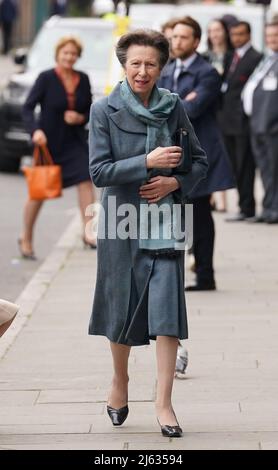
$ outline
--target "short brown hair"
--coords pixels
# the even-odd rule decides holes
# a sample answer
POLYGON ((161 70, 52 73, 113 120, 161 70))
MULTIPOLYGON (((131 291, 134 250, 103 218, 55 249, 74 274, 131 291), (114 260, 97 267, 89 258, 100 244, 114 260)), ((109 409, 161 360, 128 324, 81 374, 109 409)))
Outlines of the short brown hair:
POLYGON ((161 28, 161 32, 164 33, 166 29, 173 29, 176 24, 177 19, 175 18, 173 18, 171 19, 163 24, 162 24, 161 28))
POLYGON ((198 22, 191 17, 190 16, 186 16, 181 18, 176 19, 173 28, 177 25, 180 24, 191 27, 193 30, 193 34, 196 39, 201 39, 202 31, 200 26, 198 22))
POLYGON ((117 44, 116 49, 116 54, 119 61, 124 68, 127 58, 127 52, 130 46, 135 45, 145 46, 149 46, 154 48, 158 50, 159 54, 159 59, 160 69, 162 69, 167 62, 169 57, 169 42, 162 33, 153 30, 147 29, 138 29, 124 35, 120 38, 117 44))
POLYGON ((72 43, 76 48, 78 53, 78 57, 80 57, 82 53, 83 49, 82 43, 80 41, 77 37, 73 36, 65 36, 61 38, 60 38, 55 48, 55 59, 57 60, 58 55, 60 50, 69 43, 72 43))

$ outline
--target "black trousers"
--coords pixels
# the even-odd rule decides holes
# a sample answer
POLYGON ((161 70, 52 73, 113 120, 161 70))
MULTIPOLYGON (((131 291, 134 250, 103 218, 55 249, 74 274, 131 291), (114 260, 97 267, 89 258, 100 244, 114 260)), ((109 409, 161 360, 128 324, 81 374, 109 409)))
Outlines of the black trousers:
POLYGON ((255 163, 252 151, 250 139, 249 135, 224 135, 225 144, 232 166, 236 182, 239 195, 239 204, 240 212, 249 217, 255 216, 254 182, 255 178, 255 163))
POLYGON ((252 137, 252 145, 257 165, 260 171, 264 189, 263 209, 262 216, 268 219, 273 219, 278 220, 278 134, 268 135, 254 135, 252 137))
POLYGON ((189 202, 193 203, 193 248, 195 260, 197 284, 209 283, 214 281, 213 257, 215 233, 214 227, 214 223, 211 211, 210 199, 211 195, 209 195, 202 197, 193 199, 189 202))
POLYGON ((13 23, 11 22, 3 22, 1 23, 3 42, 3 54, 7 54, 9 51, 11 47, 11 43, 12 29, 13 23))

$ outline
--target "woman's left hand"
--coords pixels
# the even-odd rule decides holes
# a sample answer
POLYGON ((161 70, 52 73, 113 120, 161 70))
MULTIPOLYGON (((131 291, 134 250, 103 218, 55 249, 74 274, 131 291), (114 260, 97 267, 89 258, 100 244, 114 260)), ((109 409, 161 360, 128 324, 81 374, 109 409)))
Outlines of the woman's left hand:
POLYGON ((176 178, 172 177, 162 176, 157 176, 150 179, 147 184, 140 186, 139 193, 141 197, 148 200, 148 203, 155 203, 162 199, 170 193, 178 189, 179 188, 179 184, 176 178))
POLYGON ((64 114, 64 119, 67 124, 72 125, 79 125, 83 123, 84 122, 84 118, 83 114, 81 114, 75 111, 67 110, 64 114))

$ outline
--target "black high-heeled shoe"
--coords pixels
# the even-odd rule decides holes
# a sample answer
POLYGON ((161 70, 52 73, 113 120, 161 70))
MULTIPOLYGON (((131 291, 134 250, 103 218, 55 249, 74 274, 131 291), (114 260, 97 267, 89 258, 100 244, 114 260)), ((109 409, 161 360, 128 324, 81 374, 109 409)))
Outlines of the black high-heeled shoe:
POLYGON ((107 406, 107 412, 114 426, 119 426, 123 424, 126 419, 128 415, 129 411, 128 405, 125 406, 119 409, 117 409, 113 408, 108 405, 107 406))
POLYGON ((159 425, 161 429, 161 432, 164 437, 178 438, 183 436, 183 432, 181 427, 180 427, 176 417, 175 413, 174 413, 177 423, 178 424, 174 426, 166 425, 161 425, 158 418, 157 419, 159 425))
POLYGON ((24 251, 22 245, 23 241, 20 237, 18 240, 18 245, 21 256, 25 259, 30 260, 36 261, 37 259, 33 251, 29 252, 24 251))

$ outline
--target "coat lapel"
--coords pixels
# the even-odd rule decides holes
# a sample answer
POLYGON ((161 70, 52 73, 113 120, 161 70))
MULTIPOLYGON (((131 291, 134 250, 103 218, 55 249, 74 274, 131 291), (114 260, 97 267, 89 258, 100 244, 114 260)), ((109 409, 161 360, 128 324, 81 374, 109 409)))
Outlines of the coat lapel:
POLYGON ((147 126, 134 117, 132 114, 130 114, 128 110, 124 108, 121 109, 111 114, 110 113, 110 118, 118 128, 124 131, 129 133, 140 134, 147 134, 147 126))
POLYGON ((120 93, 120 84, 118 84, 109 96, 108 99, 108 104, 110 108, 112 108, 109 114, 110 118, 113 122, 119 129, 129 133, 140 134, 147 134, 147 126, 134 117, 125 107, 122 99, 120 93))

